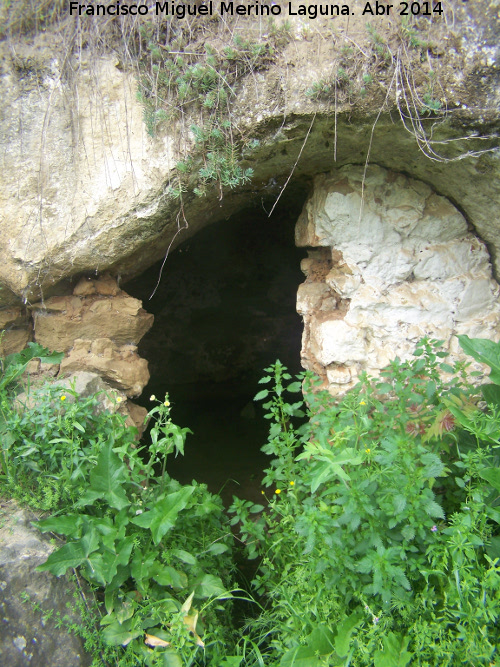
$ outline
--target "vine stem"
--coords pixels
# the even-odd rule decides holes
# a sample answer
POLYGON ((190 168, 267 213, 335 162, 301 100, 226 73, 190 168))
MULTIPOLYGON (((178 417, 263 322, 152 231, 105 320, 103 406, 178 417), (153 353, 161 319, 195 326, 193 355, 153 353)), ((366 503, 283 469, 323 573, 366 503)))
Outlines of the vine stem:
POLYGON ((293 167, 278 196, 268 215, 270 217, 288 184, 296 168, 306 144, 314 123, 317 113, 315 112, 310 124, 309 128, 307 132, 298 156, 293 167))

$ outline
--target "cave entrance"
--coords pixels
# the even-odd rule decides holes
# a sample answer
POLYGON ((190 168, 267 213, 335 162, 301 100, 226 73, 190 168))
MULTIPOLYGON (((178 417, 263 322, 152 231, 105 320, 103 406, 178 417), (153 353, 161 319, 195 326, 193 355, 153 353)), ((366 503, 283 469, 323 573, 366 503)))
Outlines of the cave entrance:
POLYGON ((141 342, 138 353, 149 361, 151 379, 138 402, 150 409, 150 394, 161 398, 168 392, 172 407, 173 422, 194 432, 187 438, 185 456, 170 459, 169 473, 184 484, 194 479, 206 483, 212 492, 220 492, 225 502, 230 504, 233 494, 254 500, 260 500, 260 482, 270 459, 259 450, 267 440, 268 422, 263 417, 262 407, 253 402, 263 370, 278 358, 294 373, 300 372, 300 357, 302 322, 295 308, 297 287, 304 280, 299 265, 306 252, 294 245, 294 225, 307 195, 306 187, 296 189, 278 206, 270 218, 260 204, 203 229, 172 252, 165 263, 160 284, 154 296, 150 298, 158 279, 161 261, 126 286, 127 292, 143 301, 144 307, 155 316, 154 326, 141 342))

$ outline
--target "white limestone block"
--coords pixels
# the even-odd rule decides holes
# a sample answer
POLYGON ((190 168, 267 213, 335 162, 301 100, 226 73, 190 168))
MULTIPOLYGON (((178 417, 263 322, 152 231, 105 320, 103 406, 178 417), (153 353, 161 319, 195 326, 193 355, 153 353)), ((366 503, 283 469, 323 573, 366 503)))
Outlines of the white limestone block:
POLYGON ((366 343, 363 331, 352 327, 342 320, 328 320, 323 322, 315 323, 311 326, 311 347, 315 356, 322 365, 327 366, 333 363, 343 363, 363 360, 366 355, 366 343))
POLYGON ((307 315, 316 310, 320 309, 323 299, 332 296, 328 285, 322 282, 312 282, 300 284, 298 289, 296 306, 297 312, 301 315, 307 315))
POLYGON ((485 245, 477 238, 469 234, 464 238, 458 239, 445 244, 427 244, 416 252, 416 264, 414 270, 414 275, 416 279, 442 280, 471 272, 483 272, 489 269, 489 257, 485 245))
POLYGON ((329 192, 326 197, 323 209, 316 219, 316 233, 320 238, 327 239, 331 245, 341 249, 347 247, 352 243, 359 244, 368 244, 373 247, 379 246, 391 236, 395 239, 400 237, 388 226, 383 224, 380 215, 373 211, 367 203, 363 204, 360 195, 355 192, 344 195, 338 192, 329 192))
POLYGON ((379 283, 382 285, 388 285, 400 282, 408 278, 412 272, 416 262, 414 255, 412 251, 399 245, 387 246, 374 255, 363 270, 362 275, 365 282, 370 283, 379 283))
POLYGON ((423 217, 412 231, 413 235, 429 241, 437 241, 445 242, 464 235, 467 231, 467 223, 463 216, 446 198, 433 194, 427 200, 423 217))
POLYGON ((498 285, 495 290, 494 282, 488 277, 480 276, 471 279, 466 286, 458 305, 456 316, 456 321, 464 321, 478 316, 482 314, 486 315, 493 304, 495 297, 498 298, 498 285))
POLYGON ((361 283, 361 276, 356 266, 345 265, 333 267, 325 278, 326 284, 343 298, 350 298, 355 294, 361 283))
POLYGON ((351 382, 352 378, 352 372, 350 368, 343 365, 339 366, 338 365, 334 365, 327 368, 326 372, 328 381, 331 384, 343 385, 351 382))

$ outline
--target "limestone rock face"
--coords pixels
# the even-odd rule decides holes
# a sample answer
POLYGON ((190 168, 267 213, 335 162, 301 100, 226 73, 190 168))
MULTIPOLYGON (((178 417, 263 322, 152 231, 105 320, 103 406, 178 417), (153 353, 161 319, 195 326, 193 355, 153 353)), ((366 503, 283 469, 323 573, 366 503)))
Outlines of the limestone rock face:
MULTIPOLYGON (((65 355, 59 368, 39 368, 40 364, 35 360, 30 372, 35 375, 53 376, 59 374, 59 379, 66 374, 84 371, 98 374, 108 385, 131 397, 139 396, 149 379, 148 365, 146 360, 140 358, 137 353, 137 344, 152 325, 154 317, 143 309, 141 301, 132 297, 120 290, 115 279, 107 275, 95 280, 82 278, 75 287, 73 295, 54 297, 32 307, 36 341, 51 350, 62 351, 65 355)), ((11 308, 13 318, 16 309, 11 308)))
POLYGON ((33 309, 35 336, 36 341, 52 350, 67 352, 77 338, 87 338, 93 340, 99 338, 109 338, 118 345, 137 344, 153 323, 154 316, 145 312, 140 301, 123 293, 112 297, 95 294, 87 296, 76 295, 50 298, 42 304, 36 304, 33 309))
POLYGON ((98 374, 111 386, 121 390, 129 397, 139 396, 149 380, 148 364, 146 360, 138 357, 136 345, 126 345, 118 346, 108 338, 99 338, 95 340, 85 339, 76 339, 71 350, 61 361, 60 374, 82 370, 98 374))
POLYGON ((0 330, 2 334, 0 338, 0 356, 6 356, 24 349, 31 338, 32 332, 31 324, 28 320, 26 315, 20 307, 11 307, 0 310, 0 330))
POLYGON ((453 338, 456 334, 485 337, 495 340, 500 338, 500 289, 492 274, 489 256, 485 245, 469 231, 464 217, 448 200, 435 194, 428 185, 378 167, 369 167, 363 185, 363 168, 348 166, 316 178, 314 191, 304 207, 296 227, 296 244, 323 248, 312 252, 305 265, 307 281, 299 288, 297 310, 304 316, 303 363, 323 376, 334 394, 343 391, 354 384, 361 369, 375 374, 396 356, 407 357, 422 336, 444 339, 452 352, 459 353, 453 338))
MULTIPOLYGON (((179 234, 179 203, 168 188, 178 177, 175 164, 193 155, 197 170, 199 157, 190 127, 201 122, 197 112, 182 122, 170 122, 154 137, 149 136, 143 119, 145 110, 137 95, 137 76, 130 68, 121 66, 113 52, 99 58, 87 48, 75 49, 67 75, 64 32, 46 30, 19 43, 4 39, 0 47, 0 134, 3 144, 0 175, 0 235, 0 306, 62 293, 58 283, 74 276, 108 269, 127 278, 141 273, 173 247, 206 225, 264 199, 274 201, 290 174, 310 177, 331 169, 333 155, 337 165, 365 162, 369 145, 370 161, 433 184, 434 190, 456 202, 489 245, 500 250, 500 224, 496 211, 500 194, 498 153, 481 154, 483 149, 497 146, 500 66, 498 0, 455 2, 440 22, 423 20, 434 32, 430 39, 429 62, 415 64, 414 84, 420 88, 400 91, 373 62, 377 57, 361 11, 334 20, 337 37, 331 40, 332 19, 316 17, 311 25, 300 16, 287 16, 289 43, 231 88, 231 115, 247 147, 242 167, 254 169, 252 184, 224 190, 214 185, 203 199, 193 195, 191 186, 183 197, 182 216, 190 225, 179 234), (398 119, 405 94, 420 100, 430 86, 438 96, 445 120, 436 124, 435 146, 418 140, 398 119), (332 80, 337 60, 351 60, 353 92, 334 101, 308 94, 312 85, 332 80), (435 150, 453 158, 458 152, 469 155, 467 160, 429 160, 424 153, 435 150), (361 96, 357 91, 366 68, 374 79, 361 96), (340 52, 355 51, 351 59, 340 52), (356 48, 347 40, 355 37, 356 48)), ((237 16, 228 32, 228 47, 234 35, 253 41, 261 37, 260 20, 237 16)), ((394 20, 377 17, 377 28, 384 42, 391 25, 401 31, 395 9, 394 20)), ((359 193, 343 198, 344 215, 348 215, 359 193)), ((340 199, 334 192, 327 203, 327 211, 340 199)), ((404 216, 404 224, 412 226, 415 212, 404 216)), ((165 111, 177 103, 174 97, 165 101, 165 111)), ((434 119, 423 118, 418 132, 434 119)), ((416 197, 407 192, 410 208, 416 197)), ((197 51, 194 40, 187 51, 197 51)))
POLYGON ((30 523, 36 519, 35 514, 19 509, 13 502, 1 504, 0 551, 0 664, 6 667, 32 667, 49 665, 53 667, 85 667, 91 664, 92 658, 84 652, 82 641, 59 624, 58 618, 67 617, 70 622, 81 623, 78 613, 73 610, 75 585, 66 577, 57 578, 47 572, 39 573, 34 570, 44 562, 55 548, 30 523))

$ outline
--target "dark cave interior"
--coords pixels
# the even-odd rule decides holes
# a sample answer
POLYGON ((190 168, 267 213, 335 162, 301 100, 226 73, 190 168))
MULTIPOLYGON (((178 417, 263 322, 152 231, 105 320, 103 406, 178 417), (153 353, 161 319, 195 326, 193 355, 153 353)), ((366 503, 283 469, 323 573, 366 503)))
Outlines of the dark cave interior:
POLYGON ((168 391, 173 422, 194 432, 187 437, 184 457, 171 458, 168 465, 169 474, 185 484, 193 479, 206 483, 212 492, 220 492, 225 502, 230 502, 233 494, 255 500, 261 499, 260 481, 270 459, 259 450, 266 441, 269 424, 263 417, 263 408, 251 400, 259 390, 258 380, 264 375, 263 369, 279 358, 293 374, 301 372, 300 357, 302 322, 295 308, 297 287, 305 279, 300 270, 300 260, 307 254, 294 246, 294 226, 307 194, 305 186, 294 190, 269 218, 261 204, 204 228, 169 254, 165 263, 160 283, 155 295, 150 298, 157 282, 161 266, 161 261, 125 286, 126 292, 143 301, 144 308, 155 315, 155 324, 138 346, 140 355, 148 360, 151 379, 138 402, 148 409, 152 407, 149 397, 153 394, 162 399, 168 391))

